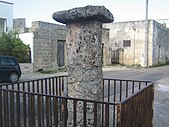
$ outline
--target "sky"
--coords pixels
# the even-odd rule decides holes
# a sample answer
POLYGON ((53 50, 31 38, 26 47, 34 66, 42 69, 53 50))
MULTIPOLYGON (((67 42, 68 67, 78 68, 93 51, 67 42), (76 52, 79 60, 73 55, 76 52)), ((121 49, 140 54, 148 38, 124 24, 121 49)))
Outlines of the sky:
MULTIPOLYGON (((88 5, 99 5, 104 6, 113 14, 114 18, 114 22, 132 21, 137 20, 145 20, 146 0, 5 0, 14 3, 13 8, 13 17, 16 18, 26 18, 26 26, 29 27, 31 26, 31 22, 34 21, 41 21, 53 23, 58 23, 52 18, 52 14, 55 12, 65 10, 71 9, 77 7, 82 7, 88 5)), ((169 18, 169 7, 168 9, 169 4, 169 0, 149 0, 148 5, 149 5, 148 10, 149 11, 148 16, 149 19, 164 19, 169 18)))

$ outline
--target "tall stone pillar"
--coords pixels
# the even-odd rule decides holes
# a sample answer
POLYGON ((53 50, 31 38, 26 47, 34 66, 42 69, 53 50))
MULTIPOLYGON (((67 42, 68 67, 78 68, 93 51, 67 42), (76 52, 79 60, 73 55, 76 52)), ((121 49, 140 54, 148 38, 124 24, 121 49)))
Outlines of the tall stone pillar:
MULTIPOLYGON (((102 37, 102 23, 106 23, 113 22, 113 15, 103 6, 87 6, 85 7, 76 8, 64 11, 57 12, 53 14, 53 18, 57 21, 66 24, 67 32, 66 42, 67 46, 67 59, 68 81, 68 95, 69 97, 85 99, 97 100, 101 100, 102 92, 102 87, 101 85, 103 76, 102 67, 102 41, 101 43, 102 37)), ((79 102, 77 106, 79 107, 77 113, 77 126, 83 126, 83 115, 81 109, 83 109, 83 105, 79 102)), ((94 122, 93 117, 93 106, 87 106, 90 111, 87 116, 87 126, 92 127, 94 122)), ((73 105, 70 101, 68 104, 68 126, 72 127, 73 120, 72 115, 73 109, 73 105)), ((98 121, 97 123, 99 127, 99 123, 101 117, 99 117, 102 109, 98 109, 98 121)))

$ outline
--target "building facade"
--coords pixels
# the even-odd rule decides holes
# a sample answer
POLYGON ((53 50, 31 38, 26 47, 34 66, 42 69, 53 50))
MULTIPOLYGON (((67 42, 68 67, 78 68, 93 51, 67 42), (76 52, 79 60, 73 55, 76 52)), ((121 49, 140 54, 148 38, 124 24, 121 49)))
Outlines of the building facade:
POLYGON ((159 64, 166 63, 169 59, 169 51, 168 53, 169 45, 169 30, 165 25, 161 24, 154 20, 149 20, 148 23, 148 34, 147 32, 148 40, 147 45, 146 45, 145 41, 146 31, 145 27, 146 25, 146 21, 145 20, 141 21, 137 21, 121 22, 106 24, 103 26, 110 29, 110 40, 109 44, 111 49, 111 57, 112 61, 118 57, 116 62, 121 64, 128 65, 132 65, 146 67, 145 64, 145 58, 146 56, 148 61, 147 60, 148 67, 159 64), (146 50, 145 46, 148 46, 146 50), (147 51, 147 55, 145 56, 145 55, 147 51), (113 54, 116 53, 116 55, 113 54))
MULTIPOLYGON (((103 65, 107 66, 115 63, 126 65, 132 65, 136 66, 149 67, 151 66, 165 63, 169 61, 169 28, 162 24, 154 20, 148 20, 148 36, 147 51, 146 51, 145 44, 145 38, 146 34, 145 27, 146 23, 144 19, 143 21, 139 21, 117 22, 109 24, 104 24, 103 29, 102 37, 103 61, 103 65), (145 57, 147 57, 147 61, 148 66, 145 66, 145 57), (145 56, 146 52, 147 56, 145 56)), ((32 26, 33 27, 29 28, 29 32, 23 33, 21 29, 19 29, 21 33, 20 38, 27 44, 31 45, 32 58, 32 62, 34 66, 34 71, 42 70, 55 69, 59 67, 64 67, 66 64, 66 27, 63 25, 49 23, 40 21, 32 22, 32 26)), ((20 20, 16 20, 17 21, 21 22, 20 20)))
POLYGON ((12 31, 13 29, 13 3, 7 2, 4 0, 2 1, 0 0, 0 34, 2 34, 4 32, 12 31))
MULTIPOLYGON (((28 29, 30 30, 25 29, 25 20, 23 19, 14 19, 15 22, 14 29, 15 30, 20 33, 19 36, 22 41, 26 44, 29 44, 31 49, 31 57, 33 65, 34 71, 43 70, 49 70, 56 69, 60 67, 64 67, 66 64, 67 55, 66 54, 66 26, 62 25, 49 23, 45 22, 39 21, 32 22, 32 27, 28 29)), ((103 31, 102 35, 103 37, 102 41, 103 51, 103 65, 107 66, 111 64, 109 46, 109 29, 104 28, 103 31)))
POLYGON ((18 30, 20 39, 26 44, 29 44, 31 49, 31 54, 33 66, 34 71, 45 70, 51 70, 56 69, 60 67, 64 67, 66 64, 66 53, 65 49, 66 35, 66 27, 63 25, 54 24, 46 22, 38 21, 32 22, 32 27, 28 30, 24 31, 25 29, 23 26, 23 21, 25 20, 15 19, 15 24, 20 24, 21 22, 21 25, 15 25, 16 27, 13 29, 18 30))
POLYGON ((167 19, 157 19, 156 21, 162 24, 162 25, 167 27, 168 29, 169 27, 169 18, 167 19))
POLYGON ((66 27, 62 25, 54 24, 45 22, 37 21, 38 22, 33 22, 32 25, 31 31, 33 31, 33 36, 34 34, 33 41, 33 50, 34 56, 33 54, 34 59, 33 66, 34 64, 34 69, 35 71, 43 69, 43 70, 48 69, 58 69, 56 68, 65 66, 66 53, 65 49, 66 35, 66 27))
POLYGON ((16 18, 18 19, 13 19, 13 30, 16 32, 20 33, 24 33, 28 32, 28 28, 26 26, 26 19, 24 18, 16 18))

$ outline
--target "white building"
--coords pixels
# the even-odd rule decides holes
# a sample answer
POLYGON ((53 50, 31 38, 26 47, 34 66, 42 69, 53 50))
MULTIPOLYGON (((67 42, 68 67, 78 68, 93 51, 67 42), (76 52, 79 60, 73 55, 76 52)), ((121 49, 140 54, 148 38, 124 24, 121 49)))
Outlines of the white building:
POLYGON ((13 28, 13 3, 7 2, 4 0, 2 1, 0 0, 0 34, 4 32, 11 31, 13 28))
POLYGON ((169 22, 168 23, 169 20, 161 20, 161 23, 158 22, 154 20, 149 20, 148 23, 148 40, 147 45, 145 42, 146 30, 145 28, 146 24, 145 20, 141 20, 139 21, 133 21, 119 22, 107 24, 105 24, 105 27, 110 29, 110 40, 109 44, 111 49, 111 55, 112 63, 118 63, 131 66, 130 65, 146 67, 155 66, 162 64, 165 64, 169 62, 169 28, 165 27, 167 26, 169 22))

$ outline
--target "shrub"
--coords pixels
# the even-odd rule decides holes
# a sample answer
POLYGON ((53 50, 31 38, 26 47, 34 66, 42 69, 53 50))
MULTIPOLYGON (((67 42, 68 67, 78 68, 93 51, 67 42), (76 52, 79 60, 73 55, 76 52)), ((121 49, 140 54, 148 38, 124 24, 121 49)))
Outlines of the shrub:
POLYGON ((2 33, 2 35, 0 37, 0 55, 9 56, 13 56, 17 58, 20 63, 27 63, 31 62, 31 58, 30 49, 29 45, 24 44, 22 40, 19 38, 17 33, 9 32, 7 33, 2 33))

